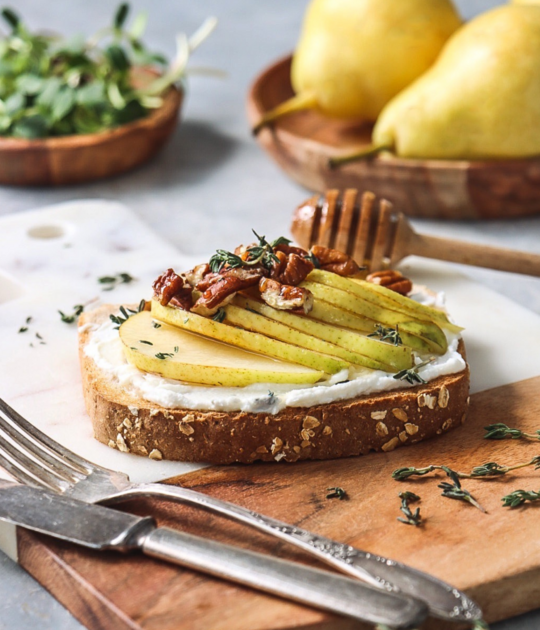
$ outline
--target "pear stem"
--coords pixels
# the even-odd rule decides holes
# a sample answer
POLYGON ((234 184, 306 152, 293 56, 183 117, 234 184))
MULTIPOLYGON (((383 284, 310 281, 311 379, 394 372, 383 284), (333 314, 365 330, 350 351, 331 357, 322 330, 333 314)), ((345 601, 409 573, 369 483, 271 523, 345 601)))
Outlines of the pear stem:
POLYGON ((317 100, 315 94, 309 92, 301 94, 298 94, 282 103, 262 116, 261 120, 253 127, 252 132, 255 136, 265 127, 280 117, 288 114, 307 109, 314 109, 317 105, 317 100))
POLYGON ((347 163, 364 159, 377 155, 383 151, 390 151, 394 148, 389 145, 374 145, 372 144, 359 151, 343 156, 329 158, 328 162, 328 166, 332 169, 347 163))

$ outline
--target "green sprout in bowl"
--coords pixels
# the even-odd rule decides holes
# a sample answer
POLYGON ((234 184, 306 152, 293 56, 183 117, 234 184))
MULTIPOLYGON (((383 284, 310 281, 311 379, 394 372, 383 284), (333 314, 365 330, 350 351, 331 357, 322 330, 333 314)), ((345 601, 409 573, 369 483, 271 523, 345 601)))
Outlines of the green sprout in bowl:
POLYGON ((148 50, 141 40, 146 24, 146 14, 137 14, 128 29, 126 23, 130 6, 123 2, 115 12, 112 25, 102 29, 89 39, 78 37, 66 39, 56 36, 30 32, 15 12, 8 8, 2 9, 1 15, 11 31, 0 42, 0 136, 31 139, 96 133, 138 120, 162 105, 162 95, 172 86, 185 77, 187 62, 191 53, 215 28, 216 18, 208 18, 190 39, 182 33, 177 38, 177 54, 170 64, 164 56, 148 50), (146 69, 146 73, 137 75, 137 70, 146 69))

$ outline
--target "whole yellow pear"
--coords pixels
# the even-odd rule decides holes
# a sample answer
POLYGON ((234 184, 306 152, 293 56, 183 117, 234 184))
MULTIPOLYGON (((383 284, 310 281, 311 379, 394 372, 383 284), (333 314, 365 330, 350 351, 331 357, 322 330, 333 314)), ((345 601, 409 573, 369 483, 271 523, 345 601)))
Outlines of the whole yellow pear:
POLYGON ((373 122, 387 102, 431 66, 448 38, 461 26, 462 22, 451 0, 312 0, 306 13, 300 38, 293 59, 290 81, 297 95, 265 116, 256 129, 282 115, 302 109, 314 108, 331 117, 364 119, 373 122))
POLYGON ((390 102, 381 113, 373 132, 373 145, 390 147, 401 157, 453 159, 512 158, 540 155, 540 10, 537 6, 509 4, 484 13, 464 26, 449 40, 435 64, 423 75, 390 102))

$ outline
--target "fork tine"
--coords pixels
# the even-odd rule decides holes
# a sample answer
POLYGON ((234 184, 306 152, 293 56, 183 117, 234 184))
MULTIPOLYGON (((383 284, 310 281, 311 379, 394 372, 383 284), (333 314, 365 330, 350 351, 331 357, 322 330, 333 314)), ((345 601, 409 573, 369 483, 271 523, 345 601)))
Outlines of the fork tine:
POLYGON ((56 469, 58 468, 67 470, 66 462, 71 468, 70 474, 78 473, 85 475, 100 468, 60 445, 38 429, 7 404, 4 400, 0 398, 0 410, 5 415, 0 414, 0 426, 11 428, 5 430, 16 442, 25 444, 26 448, 33 453, 39 452, 44 460, 56 469))
MULTIPOLYGON (((15 421, 0 410, 0 433, 8 436, 19 453, 21 453, 30 458, 35 460, 34 466, 38 464, 52 472, 57 476, 71 482, 77 481, 87 476, 87 472, 81 472, 79 468, 75 468, 55 454, 50 452, 47 447, 21 429, 15 421)), ((11 453, 13 457, 16 454, 11 453)))
POLYGON ((62 492, 72 485, 71 483, 53 474, 53 473, 31 459, 23 452, 4 438, 0 444, 0 460, 3 466, 6 470, 20 481, 25 478, 24 482, 34 486, 46 487, 56 492, 62 492))

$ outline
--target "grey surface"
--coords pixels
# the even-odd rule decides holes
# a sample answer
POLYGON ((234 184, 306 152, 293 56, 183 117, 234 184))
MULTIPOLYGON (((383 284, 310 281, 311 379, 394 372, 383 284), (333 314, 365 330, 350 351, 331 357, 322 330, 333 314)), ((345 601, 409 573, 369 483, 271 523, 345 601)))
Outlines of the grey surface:
MULTIPOLYGON (((157 231, 187 253, 205 253, 216 247, 231 247, 248 238, 250 226, 274 236, 286 231, 292 210, 306 195, 305 191, 290 181, 260 150, 250 136, 244 115, 246 89, 261 67, 294 48, 305 1, 277 0, 264 2, 252 0, 163 0, 153 3, 146 0, 133 3, 136 8, 149 10, 148 42, 159 49, 172 54, 175 33, 182 30, 192 32, 206 16, 213 14, 220 19, 218 29, 196 54, 191 65, 207 65, 228 71, 227 80, 192 76, 181 126, 170 144, 154 162, 133 173, 106 182, 60 189, 26 189, 0 188, 0 216, 74 198, 99 197, 123 201, 157 231)), ((0 630, 25 630, 36 629, 74 630, 81 627, 73 618, 27 575, 0 553, 0 630)), ((47 3, 36 0, 18 0, 14 5, 32 26, 68 33, 76 32, 91 33, 107 21, 117 3, 109 0, 57 0, 47 3)), ((416 221, 415 226, 420 231, 489 243, 536 252, 540 251, 540 218, 519 221, 483 223, 416 221)), ((540 313, 540 280, 486 271, 470 270, 470 275, 540 313)), ((540 612, 493 625, 494 630, 533 630, 540 627, 540 612)), ((501 3, 494 0, 458 0, 465 18, 501 3)))

